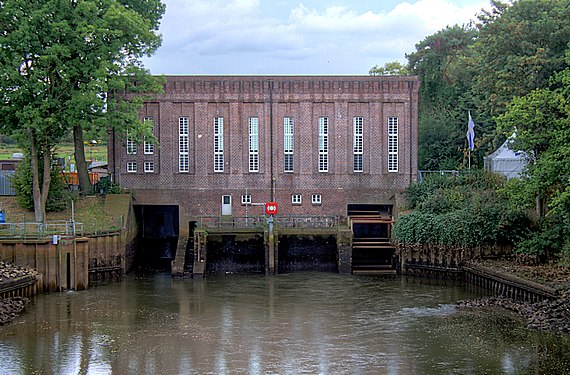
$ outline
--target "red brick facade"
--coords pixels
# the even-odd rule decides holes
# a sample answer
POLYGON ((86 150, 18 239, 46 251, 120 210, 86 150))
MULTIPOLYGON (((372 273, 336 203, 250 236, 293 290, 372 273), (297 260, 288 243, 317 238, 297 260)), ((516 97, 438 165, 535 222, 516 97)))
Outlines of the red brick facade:
MULTIPOLYGON (((159 142, 152 154, 145 154, 143 144, 138 144, 136 154, 127 154, 125 135, 114 134, 115 143, 109 146, 110 169, 116 182, 133 192, 137 204, 157 204, 180 205, 180 224, 204 215, 221 215, 222 195, 232 195, 231 211, 234 216, 245 216, 247 207, 241 204, 241 195, 250 194, 253 203, 276 201, 279 205, 279 214, 333 214, 345 216, 348 203, 394 204, 394 194, 405 189, 417 177, 417 126, 419 81, 416 77, 326 76, 168 76, 166 81, 164 93, 145 103, 140 116, 153 118, 155 134, 159 142), (259 125, 259 172, 249 172, 249 117, 257 117, 259 125), (214 172, 214 118, 223 118, 224 172, 214 172), (188 117, 188 172, 179 172, 179 117, 188 117), (284 117, 293 118, 293 172, 284 172, 284 117), (328 118, 328 172, 319 172, 319 117, 328 118), (355 117, 362 117, 362 172, 353 172, 353 122, 355 117), (397 118, 397 172, 388 170, 388 118, 397 118), (144 162, 153 162, 154 172, 144 172, 144 162), (301 194, 301 205, 292 204, 292 194, 301 194), (136 163, 136 172, 127 172, 127 163, 136 163), (312 204, 313 194, 320 194, 321 204, 312 204)), ((248 206, 248 215, 263 215, 263 206, 248 206)))

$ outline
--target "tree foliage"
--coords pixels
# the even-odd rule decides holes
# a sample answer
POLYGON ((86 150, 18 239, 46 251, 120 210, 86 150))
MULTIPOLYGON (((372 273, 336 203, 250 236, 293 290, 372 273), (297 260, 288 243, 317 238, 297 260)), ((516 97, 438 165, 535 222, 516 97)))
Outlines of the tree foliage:
POLYGON ((492 10, 482 12, 479 16, 479 34, 474 50, 476 54, 474 67, 476 74, 473 91, 478 101, 479 110, 493 116, 503 113, 506 105, 512 98, 525 95, 533 90, 546 87, 551 76, 566 67, 564 56, 570 40, 570 3, 566 0, 518 0, 511 4, 492 0, 492 10))
POLYGON ((418 141, 419 165, 421 169, 430 170, 453 169, 460 168, 464 161, 466 145, 466 139, 465 135, 468 110, 473 108, 470 92, 472 77, 468 68, 471 57, 470 47, 474 44, 478 31, 469 25, 461 27, 461 26, 448 27, 428 37, 416 44, 416 51, 407 55, 410 71, 419 76, 421 83, 419 98, 418 141))
MULTIPOLYGON (((55 144, 74 130, 81 136, 84 128, 103 129, 109 127, 140 127, 136 110, 144 98, 125 100, 124 93, 151 92, 158 85, 140 64, 140 58, 153 52, 162 41, 156 32, 165 6, 157 0, 3 0, 0 15, 0 126, 3 133, 16 135, 24 148, 29 150, 33 184, 34 209, 37 222, 45 218, 45 204, 50 183, 51 154, 55 144)), ((81 150, 75 153, 80 171, 86 170, 84 154, 81 150)))
MULTIPOLYGON (((27 155, 19 164, 11 182, 16 191, 18 202, 20 206, 31 211, 34 209, 34 205, 32 191, 32 172, 30 166, 30 157, 27 155)), ((67 187, 59 167, 54 165, 51 169, 51 180, 46 205, 47 212, 64 210, 67 207, 70 201, 74 199, 74 194, 65 188, 67 187)))
POLYGON ((397 61, 393 61, 391 62, 387 62, 384 66, 380 66, 376 65, 369 70, 369 75, 386 76, 402 76, 409 75, 410 73, 407 67, 402 64, 401 62, 397 61))
MULTIPOLYGON (((529 167, 518 186, 511 186, 504 192, 522 204, 530 205, 532 202, 536 202, 537 215, 540 219, 539 226, 533 238, 520 244, 521 251, 536 253, 559 253, 562 248, 570 256, 570 68, 555 74, 550 81, 550 87, 535 90, 524 96, 516 98, 508 105, 505 113, 498 117, 499 130, 503 132, 517 132, 512 147, 526 152, 530 159, 529 167)), ((570 52, 568 52, 568 62, 570 65, 570 52)))

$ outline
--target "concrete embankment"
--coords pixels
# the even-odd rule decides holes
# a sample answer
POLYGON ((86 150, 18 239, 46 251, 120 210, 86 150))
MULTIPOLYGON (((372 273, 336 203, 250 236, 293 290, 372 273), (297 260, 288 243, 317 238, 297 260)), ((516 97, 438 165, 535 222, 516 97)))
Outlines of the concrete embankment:
POLYGON ((21 313, 29 301, 27 297, 16 295, 21 293, 21 289, 25 289, 27 285, 35 284, 40 276, 36 270, 20 267, 6 262, 0 261, 0 325, 4 325, 14 319, 20 313, 21 313))

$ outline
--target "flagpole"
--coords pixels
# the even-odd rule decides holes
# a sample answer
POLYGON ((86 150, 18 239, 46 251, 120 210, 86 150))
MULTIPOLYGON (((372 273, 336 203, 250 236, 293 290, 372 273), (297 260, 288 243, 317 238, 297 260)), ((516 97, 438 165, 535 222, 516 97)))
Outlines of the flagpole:
POLYGON ((468 169, 472 168, 471 167, 471 151, 469 148, 468 153, 468 169))

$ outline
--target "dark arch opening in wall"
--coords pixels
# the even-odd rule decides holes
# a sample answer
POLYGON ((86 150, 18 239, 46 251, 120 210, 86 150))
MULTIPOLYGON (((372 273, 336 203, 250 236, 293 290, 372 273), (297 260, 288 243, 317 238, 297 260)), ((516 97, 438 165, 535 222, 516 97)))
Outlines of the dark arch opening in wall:
POLYGON ((179 233, 179 207, 176 205, 133 205, 138 226, 134 264, 134 269, 138 271, 150 271, 171 272, 171 264, 176 255, 177 244, 179 233))

